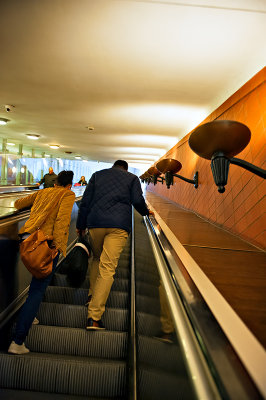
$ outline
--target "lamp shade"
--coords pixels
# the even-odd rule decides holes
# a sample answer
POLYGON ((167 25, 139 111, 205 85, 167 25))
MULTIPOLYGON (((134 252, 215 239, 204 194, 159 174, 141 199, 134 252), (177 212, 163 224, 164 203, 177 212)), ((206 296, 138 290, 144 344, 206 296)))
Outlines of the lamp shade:
POLYGON ((156 168, 162 173, 165 174, 166 172, 170 172, 173 174, 174 174, 179 171, 182 167, 182 164, 178 161, 174 159, 163 159, 156 164, 156 168))
POLYGON ((250 141, 251 133, 248 127, 240 122, 227 120, 217 120, 198 126, 191 134, 189 140, 189 146, 196 154, 203 158, 210 160, 215 152, 221 152, 229 158, 233 157, 244 149, 250 141))
POLYGON ((151 175, 153 176, 153 175, 157 176, 161 175, 161 172, 155 167, 150 167, 147 172, 151 175))

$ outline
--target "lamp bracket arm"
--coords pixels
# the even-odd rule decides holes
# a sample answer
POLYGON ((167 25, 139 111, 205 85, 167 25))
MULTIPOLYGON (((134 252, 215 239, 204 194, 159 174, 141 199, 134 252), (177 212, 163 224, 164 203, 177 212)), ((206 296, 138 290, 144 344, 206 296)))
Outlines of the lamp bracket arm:
POLYGON ((191 179, 186 178, 178 174, 173 174, 173 176, 177 177, 189 183, 193 184, 196 189, 198 186, 198 172, 197 170, 194 176, 194 179, 193 180, 191 179))
POLYGON ((182 176, 178 174, 174 174, 172 175, 183 180, 189 183, 190 183, 194 184, 194 180, 189 179, 182 176))
POLYGON ((254 165, 244 160, 237 158, 233 157, 229 159, 231 164, 233 164, 241 167, 261 177, 265 179, 266 177, 266 170, 265 170, 254 165))

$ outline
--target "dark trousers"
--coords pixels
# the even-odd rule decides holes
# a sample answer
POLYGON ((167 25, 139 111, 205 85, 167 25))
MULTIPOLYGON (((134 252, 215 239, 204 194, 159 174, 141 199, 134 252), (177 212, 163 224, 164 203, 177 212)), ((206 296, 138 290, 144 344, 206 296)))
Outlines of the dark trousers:
POLYGON ((51 280, 55 272, 55 271, 59 256, 59 253, 53 261, 53 269, 50 275, 45 278, 41 279, 37 279, 33 276, 30 286, 28 296, 20 312, 17 320, 16 325, 15 333, 13 339, 17 345, 21 345, 25 340, 31 327, 33 321, 37 314, 38 310, 43 298, 45 291, 51 280))

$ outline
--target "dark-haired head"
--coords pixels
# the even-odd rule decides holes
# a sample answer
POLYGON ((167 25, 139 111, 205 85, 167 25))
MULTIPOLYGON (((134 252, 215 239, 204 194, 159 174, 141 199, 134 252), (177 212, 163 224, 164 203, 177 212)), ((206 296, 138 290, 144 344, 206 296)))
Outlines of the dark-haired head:
POLYGON ((113 165, 113 167, 117 167, 125 170, 126 172, 128 169, 128 163, 124 160, 117 160, 113 165))
POLYGON ((63 170, 58 174, 56 182, 56 185, 66 187, 70 185, 70 187, 72 186, 73 178, 74 174, 73 171, 69 171, 63 170))

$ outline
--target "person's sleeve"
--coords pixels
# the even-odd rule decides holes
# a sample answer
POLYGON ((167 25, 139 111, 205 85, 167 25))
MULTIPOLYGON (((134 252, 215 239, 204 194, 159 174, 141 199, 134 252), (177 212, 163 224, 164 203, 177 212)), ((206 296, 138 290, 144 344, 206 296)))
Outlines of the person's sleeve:
POLYGON ((87 226, 87 216, 90 210, 92 203, 94 193, 95 189, 95 184, 96 174, 94 173, 91 178, 85 190, 81 201, 79 207, 79 211, 76 226, 77 229, 81 230, 85 230, 87 226))
POLYGON ((25 197, 17 199, 14 204, 15 208, 21 210, 19 209, 29 208, 32 206, 39 192, 40 191, 37 191, 25 197))
POLYGON ((132 184, 131 191, 131 203, 134 207, 142 216, 149 215, 149 210, 145 202, 142 191, 139 179, 136 177, 135 177, 132 184))
POLYGON ((68 239, 70 222, 71 220, 71 216, 73 205, 75 201, 75 196, 74 192, 70 191, 62 198, 56 218, 54 226, 53 235, 53 243, 58 250, 66 257, 66 250, 65 245, 68 239))

